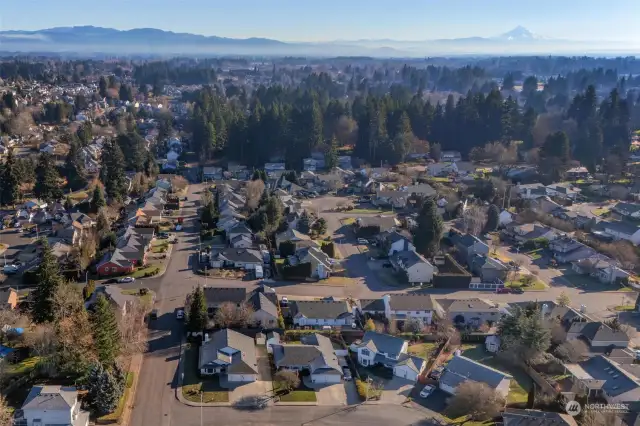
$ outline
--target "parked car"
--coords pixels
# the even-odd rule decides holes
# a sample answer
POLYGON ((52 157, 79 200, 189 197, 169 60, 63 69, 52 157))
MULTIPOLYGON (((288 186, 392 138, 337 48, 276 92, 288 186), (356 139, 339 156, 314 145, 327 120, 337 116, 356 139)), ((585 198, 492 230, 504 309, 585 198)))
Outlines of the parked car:
POLYGON ((358 238, 357 240, 358 244, 362 245, 366 245, 368 244, 368 240, 367 240, 363 238, 358 238))
POLYGON ((156 320, 158 317, 158 311, 157 309, 153 309, 150 314, 150 319, 152 320, 156 320))
POLYGON ((440 366, 439 366, 435 368, 429 373, 428 377, 434 379, 438 379, 441 375, 444 370, 444 367, 440 366))
POLYGON ((342 367, 345 381, 350 381, 352 380, 352 376, 351 372, 349 368, 345 366, 346 367, 342 367))
POLYGON ((524 292, 525 291, 521 288, 514 288, 510 291, 513 293, 518 294, 523 294, 524 292))
POLYGON ((286 307, 287 305, 288 307, 288 298, 285 296, 283 296, 280 301, 280 306, 286 307))
POLYGON ((426 385, 420 393, 420 397, 425 398, 429 397, 433 392, 435 388, 434 386, 430 385, 426 385))
POLYGON ((176 312, 176 319, 181 320, 183 320, 185 316, 184 310, 182 309, 178 309, 176 312))
POLYGON ((497 288, 496 293, 499 294, 506 294, 510 293, 510 289, 505 287, 500 287, 502 288, 497 288))
POLYGON ((133 277, 124 277, 117 280, 118 283, 130 283, 135 281, 135 278, 133 277))
POLYGON ((15 265, 8 264, 3 267, 3 273, 6 275, 12 275, 17 273, 19 269, 19 267, 15 265))

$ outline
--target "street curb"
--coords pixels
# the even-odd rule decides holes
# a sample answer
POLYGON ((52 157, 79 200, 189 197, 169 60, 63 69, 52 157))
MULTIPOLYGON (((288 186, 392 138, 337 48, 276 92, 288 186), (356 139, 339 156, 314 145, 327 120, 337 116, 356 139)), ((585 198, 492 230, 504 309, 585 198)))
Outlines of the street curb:
POLYGON ((130 371, 134 372, 134 376, 128 401, 125 401, 125 406, 119 424, 121 426, 128 426, 134 407, 136 396, 137 391, 137 387, 140 376, 140 374, 144 360, 144 356, 141 354, 137 354, 133 356, 130 364, 130 371), (131 368, 134 363, 137 368, 136 372, 132 371, 136 368, 131 368))
MULTIPOLYGON (((318 406, 318 402, 274 402, 274 406, 318 406)), ((343 407, 343 405, 337 405, 335 406, 343 407)))

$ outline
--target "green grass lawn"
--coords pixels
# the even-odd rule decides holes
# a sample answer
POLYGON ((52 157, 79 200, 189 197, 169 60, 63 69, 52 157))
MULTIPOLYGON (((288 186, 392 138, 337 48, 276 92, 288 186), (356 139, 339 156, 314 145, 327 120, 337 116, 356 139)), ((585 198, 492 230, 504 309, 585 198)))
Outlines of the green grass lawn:
POLYGON ((155 253, 163 253, 167 251, 169 246, 168 240, 156 240, 152 245, 152 252, 155 253))
POLYGON ((152 304, 153 300, 153 293, 149 291, 144 295, 140 295, 140 293, 138 289, 130 289, 128 290, 124 290, 123 289, 122 294, 126 295, 130 295, 139 296, 141 301, 144 305, 149 306, 152 304))
POLYGON ((451 181, 451 179, 447 177, 432 177, 428 179, 434 182, 445 183, 450 183, 451 181))
POLYGON ((617 311, 634 311, 635 309, 635 305, 620 305, 613 308, 617 311))
POLYGON ((601 216, 607 213, 609 213, 610 210, 607 208, 598 208, 593 210, 593 214, 597 216, 601 216))
POLYGON ((520 279, 505 282, 505 287, 514 288, 520 288, 525 291, 539 290, 543 290, 547 288, 544 282, 536 278, 529 286, 524 286, 523 278, 518 278, 520 279))
POLYGON ((425 359, 428 359, 438 346, 438 344, 434 342, 427 342, 425 343, 421 343, 413 345, 410 345, 408 349, 408 353, 421 357, 425 359))
POLYGON ((532 385, 532 379, 527 375, 525 371, 519 368, 510 366, 497 360, 494 356, 486 352, 482 344, 480 344, 463 351, 462 355, 488 366, 512 375, 515 379, 511 381, 510 389, 507 400, 508 403, 526 402, 528 397, 528 392, 532 385))
POLYGON ((533 260, 537 260, 541 258, 541 254, 539 253, 543 250, 541 249, 537 249, 524 253, 528 256, 533 260))
POLYGON ((616 291, 627 292, 633 292, 637 291, 635 289, 631 287, 622 286, 616 291))
POLYGON ((135 278, 140 278, 144 277, 145 274, 148 273, 155 271, 159 272, 160 271, 160 267, 156 265, 149 265, 146 267, 138 269, 129 275, 135 278))
POLYGON ((20 362, 15 364, 7 364, 7 374, 12 375, 21 375, 26 374, 32 371, 37 365, 41 358, 37 356, 26 358, 20 362))
MULTIPOLYGON (((316 402, 317 400, 316 391, 306 388, 301 381, 300 387, 288 393, 279 396, 280 402, 316 402)), ((278 383, 274 381, 274 391, 276 394, 282 389, 278 383)))
POLYGON ((228 390, 221 388, 217 377, 203 379, 198 376, 197 366, 198 358, 198 350, 194 347, 188 347, 184 353, 184 376, 182 389, 183 397, 192 402, 201 402, 205 403, 218 402, 229 402, 229 395, 228 390))
POLYGON ((350 218, 345 218, 341 220, 341 223, 346 226, 351 225, 352 225, 356 222, 356 218, 348 217, 350 218))

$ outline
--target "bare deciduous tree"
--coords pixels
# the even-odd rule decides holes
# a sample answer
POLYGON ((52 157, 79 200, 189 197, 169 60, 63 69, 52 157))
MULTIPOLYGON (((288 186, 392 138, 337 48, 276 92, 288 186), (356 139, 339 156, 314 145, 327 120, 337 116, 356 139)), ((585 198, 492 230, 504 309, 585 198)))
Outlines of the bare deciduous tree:
POLYGON ((119 326, 121 337, 121 355, 128 356, 146 351, 148 345, 147 342, 148 329, 145 323, 145 318, 148 307, 136 302, 131 306, 126 315, 120 316, 119 321, 119 326))
POLYGON ((0 394, 0 425, 11 425, 12 423, 13 414, 12 413, 9 409, 7 402, 3 395, 0 394))
POLYGON ((567 341, 562 343, 555 348, 553 352, 555 356, 563 361, 573 363, 579 362, 584 358, 585 354, 589 354, 589 349, 586 343, 581 340, 575 340, 567 341))
POLYGON ((222 328, 227 328, 234 324, 236 316, 236 304, 229 302, 225 302, 219 306, 214 315, 214 320, 217 325, 222 328))
POLYGON ((472 235, 479 235, 486 223, 487 216, 483 208, 479 206, 471 206, 464 211, 463 216, 462 222, 464 231, 472 235))
POLYGON ((505 403, 504 399, 494 390, 485 384, 480 382, 466 381, 458 386, 456 390, 456 394, 449 400, 449 404, 446 410, 448 418, 457 418, 467 415, 469 420, 478 421, 485 421, 496 417, 504 407, 505 403))
POLYGON ((235 324, 239 326, 247 326, 253 323, 253 316, 255 312, 253 306, 249 303, 243 303, 238 307, 236 308, 235 317, 235 324))
POLYGON ((265 186, 264 182, 260 178, 249 182, 246 186, 246 202, 248 208, 254 210, 258 207, 260 198, 264 192, 265 186))
POLYGON ((178 175, 171 177, 171 181, 172 189, 174 192, 181 191, 187 188, 188 184, 188 183, 187 179, 182 176, 176 176, 178 175))
POLYGON ((56 319, 66 318, 85 311, 84 306, 84 302, 81 291, 76 287, 68 283, 64 283, 56 288, 56 290, 53 296, 53 305, 54 315, 56 319))
POLYGON ((9 127, 12 133, 23 137, 27 136, 35 126, 35 125, 31 111, 25 110, 20 112, 10 120, 9 127))
POLYGON ((51 324, 41 324, 34 327, 27 329, 24 334, 24 344, 30 348, 33 355, 39 356, 45 358, 56 352, 56 344, 55 333, 51 324))

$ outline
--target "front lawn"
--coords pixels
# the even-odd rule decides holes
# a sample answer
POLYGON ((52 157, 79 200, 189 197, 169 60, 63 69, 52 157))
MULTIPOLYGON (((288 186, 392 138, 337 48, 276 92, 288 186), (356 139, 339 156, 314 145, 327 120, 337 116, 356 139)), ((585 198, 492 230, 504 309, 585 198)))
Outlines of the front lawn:
POLYGON ((537 260, 541 258, 541 255, 542 249, 537 249, 524 253, 533 260, 537 260))
POLYGON ((152 252, 155 253, 164 253, 168 250, 168 246, 169 246, 168 240, 156 240, 152 245, 152 252))
POLYGON ((146 276, 150 276, 158 274, 160 271, 160 267, 155 265, 148 265, 148 266, 136 270, 132 273, 128 275, 131 276, 135 278, 142 278, 146 276))
POLYGON ((522 276, 516 280, 509 281, 505 282, 505 287, 514 288, 520 288, 525 291, 538 290, 545 290, 546 286, 544 282, 538 279, 536 279, 527 286, 525 286, 524 278, 522 276))
POLYGON ((605 208, 598 208, 593 210, 593 214, 597 216, 601 216, 605 214, 609 213, 610 210, 608 208, 604 207, 605 208))
POLYGON ((635 309, 635 305, 620 305, 613 308, 617 311, 634 311, 635 309))
POLYGON ((150 291, 143 295, 141 294, 139 289, 129 289, 127 290, 122 290, 121 293, 125 295, 128 295, 139 296, 141 303, 146 306, 150 306, 153 302, 153 293, 150 291))
POLYGON ((185 351, 183 355, 184 359, 184 363, 183 367, 184 375, 182 386, 182 393, 184 398, 192 402, 201 402, 205 403, 218 402, 229 402, 229 395, 227 390, 220 387, 218 377, 214 376, 210 378, 199 378, 197 367, 198 359, 198 351, 196 347, 189 346, 185 351))
POLYGON ((526 372, 520 368, 503 363, 498 360, 492 355, 485 351, 483 344, 479 344, 463 351, 462 355, 490 367, 511 375, 515 378, 511 381, 510 388, 507 400, 508 403, 517 403, 526 402, 528 397, 528 392, 532 385, 532 380, 526 372))
POLYGON ((9 375, 21 375, 30 373, 37 365, 41 358, 37 356, 26 358, 19 362, 20 363, 11 364, 7 363, 6 372, 9 375))
POLYGON ((421 357, 425 359, 429 359, 432 353, 437 349, 438 345, 436 342, 425 342, 427 343, 422 343, 410 345, 408 349, 408 353, 421 357))
POLYGON ((357 209, 350 210, 346 213, 355 214, 393 214, 393 211, 386 210, 373 208, 355 208, 357 209))
POLYGON ((355 224, 357 218, 349 217, 341 220, 341 223, 346 226, 352 225, 355 224))
POLYGON ((332 286, 345 287, 353 284, 356 281, 352 278, 348 277, 343 277, 333 276, 323 280, 318 281, 319 284, 332 286))
MULTIPOLYGON (((279 395, 280 402, 316 402, 317 400, 316 391, 309 389, 304 386, 301 381, 300 387, 287 393, 283 393, 282 395, 279 395)), ((278 383, 274 382, 274 391, 277 395, 280 392, 284 392, 284 388, 281 388, 278 383)))

